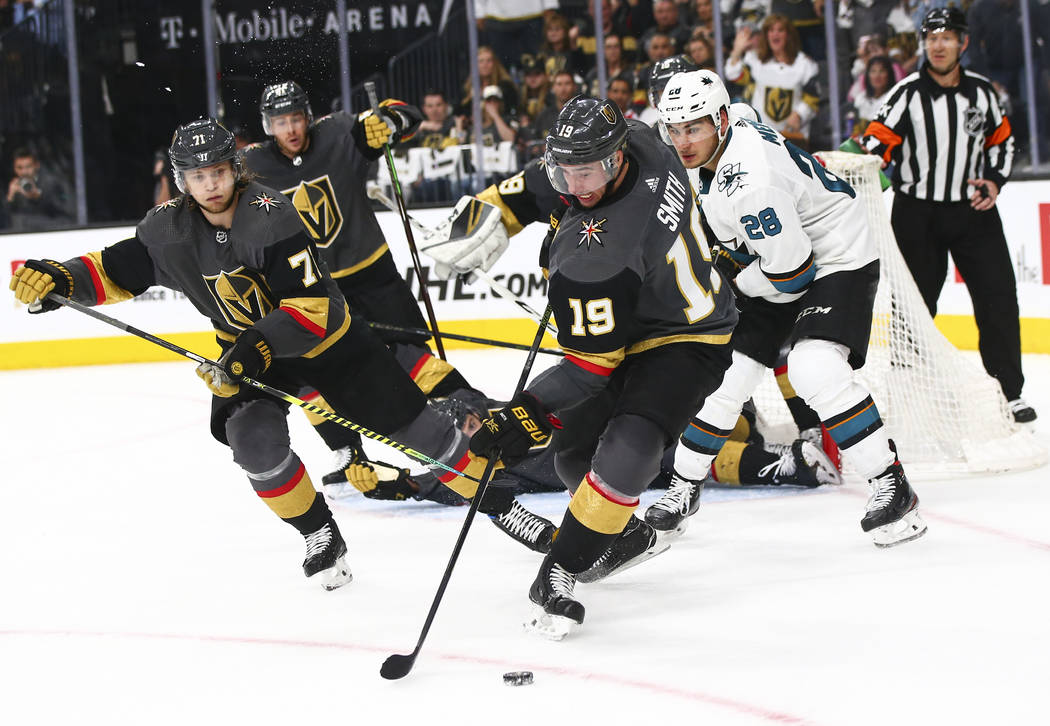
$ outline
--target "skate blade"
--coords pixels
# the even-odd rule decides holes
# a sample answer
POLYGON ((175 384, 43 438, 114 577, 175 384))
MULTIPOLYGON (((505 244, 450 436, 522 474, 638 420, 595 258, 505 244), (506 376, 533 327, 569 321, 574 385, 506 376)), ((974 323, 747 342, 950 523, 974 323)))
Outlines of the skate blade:
POLYGON ((651 547, 635 557, 610 570, 599 569, 587 570, 577 575, 577 582, 590 583, 606 579, 638 565, 664 552, 670 548, 670 542, 658 532, 657 540, 651 547))
POLYGON ((339 557, 333 566, 317 573, 312 577, 316 579, 326 591, 331 591, 350 583, 352 580, 352 574, 344 557, 339 557))
POLYGON ((876 547, 887 548, 910 542, 923 536, 927 530, 927 525, 914 508, 897 521, 872 530, 873 541, 876 547))
MULTIPOLYGON (((675 528, 668 530, 661 530, 655 527, 654 528, 657 534, 657 541, 666 543, 670 547, 670 543, 683 535, 689 526, 689 516, 686 516, 675 528)), ((649 523, 651 527, 653 525, 649 523)))
POLYGON ((539 635, 553 641, 561 641, 575 629, 579 624, 567 617, 546 613, 542 606, 534 604, 529 616, 523 624, 524 631, 539 635))
POLYGON ((350 497, 355 494, 361 493, 347 481, 344 482, 330 483, 323 484, 323 491, 326 498, 333 500, 345 499, 350 497))

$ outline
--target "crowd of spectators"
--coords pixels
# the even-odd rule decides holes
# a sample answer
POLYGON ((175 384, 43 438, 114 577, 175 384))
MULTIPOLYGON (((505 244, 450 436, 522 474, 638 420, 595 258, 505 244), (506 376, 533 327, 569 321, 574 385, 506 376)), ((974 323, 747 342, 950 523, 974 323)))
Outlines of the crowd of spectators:
MULTIPOLYGON (((917 29, 926 11, 933 7, 957 3, 969 14, 970 42, 963 65, 992 79, 1009 114, 1023 159, 1028 138, 1023 47, 1020 30, 1021 2, 1028 2, 1032 20, 1039 135, 1044 145, 1050 141, 1050 0, 835 0, 833 4, 837 57, 829 59, 824 26, 825 4, 818 0, 474 0, 481 43, 475 62, 481 79, 482 127, 477 134, 472 127, 472 85, 468 75, 459 89, 434 90, 410 101, 420 105, 428 119, 409 145, 439 151, 480 140, 487 145, 512 144, 519 166, 542 153, 544 140, 563 104, 576 93, 610 97, 628 117, 651 123, 657 118, 647 93, 653 62, 681 53, 698 67, 715 69, 719 50, 724 63, 722 70, 734 100, 750 102, 764 121, 807 149, 827 148, 833 138, 858 134, 882 105, 894 84, 919 66, 921 53, 917 29), (829 72, 835 73, 842 96, 838 110, 843 127, 832 130, 828 90, 829 72), (599 49, 594 19, 600 1, 604 46, 599 49), (596 62, 598 51, 603 55, 607 81, 602 88, 596 62), (720 3, 722 28, 715 29, 714 1, 720 3)), ((0 229, 26 221, 28 195, 20 192, 8 149, 0 161, 13 176, 6 179, 8 193, 0 202, 0 229)), ((0 0, 0 30, 31 15, 46 0, 0 0)), ((416 199, 435 202, 454 199, 466 184, 454 179, 446 183, 414 185, 416 199)), ((41 178, 49 185, 46 155, 41 178)))

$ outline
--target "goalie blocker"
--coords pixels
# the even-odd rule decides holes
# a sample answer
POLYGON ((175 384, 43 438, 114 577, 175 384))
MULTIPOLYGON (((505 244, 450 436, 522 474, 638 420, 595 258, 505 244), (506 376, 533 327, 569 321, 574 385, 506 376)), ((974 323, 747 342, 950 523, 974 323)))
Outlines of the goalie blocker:
POLYGON ((478 268, 487 271, 506 249, 509 243, 507 232, 501 220, 501 210, 494 205, 470 196, 464 196, 456 204, 449 218, 425 237, 420 249, 435 261, 435 274, 442 279, 450 279, 454 276, 468 274, 478 268))

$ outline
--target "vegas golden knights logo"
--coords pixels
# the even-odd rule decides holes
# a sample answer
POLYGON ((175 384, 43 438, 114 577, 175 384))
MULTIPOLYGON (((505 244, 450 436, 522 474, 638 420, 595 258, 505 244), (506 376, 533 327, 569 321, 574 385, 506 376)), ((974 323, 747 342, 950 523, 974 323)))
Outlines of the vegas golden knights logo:
POLYGON ((770 119, 774 121, 781 121, 785 119, 791 114, 794 91, 789 89, 771 87, 766 89, 765 96, 765 115, 770 119))
POLYGON ((263 279, 258 273, 242 267, 232 272, 222 272, 214 276, 203 276, 208 288, 227 322, 238 328, 247 328, 272 311, 273 305, 267 295, 263 279))
POLYGON ((604 118, 612 125, 615 125, 616 121, 616 116, 614 112, 611 107, 607 103, 599 109, 604 118))
POLYGON ((284 190, 282 193, 289 197, 300 217, 315 240, 316 247, 323 248, 329 246, 339 233, 343 223, 343 218, 330 180, 327 174, 310 181, 304 181, 295 187, 284 190))

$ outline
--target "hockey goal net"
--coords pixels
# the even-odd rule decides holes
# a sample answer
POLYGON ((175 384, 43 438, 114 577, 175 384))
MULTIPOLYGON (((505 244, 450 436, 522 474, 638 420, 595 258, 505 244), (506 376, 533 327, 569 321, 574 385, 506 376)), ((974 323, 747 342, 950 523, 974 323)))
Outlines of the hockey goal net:
MULTIPOLYGON (((960 352, 937 330, 897 247, 878 177, 879 161, 876 157, 838 152, 819 153, 828 169, 851 183, 863 203, 870 230, 876 241, 881 261, 880 278, 866 365, 857 373, 872 395, 908 472, 931 479, 943 474, 995 472, 1033 468, 1047 462, 1047 450, 1029 430, 1013 421, 998 382, 986 374, 977 358, 960 352)), ((755 396, 761 423, 771 436, 794 433, 794 425, 771 373, 755 396)))

